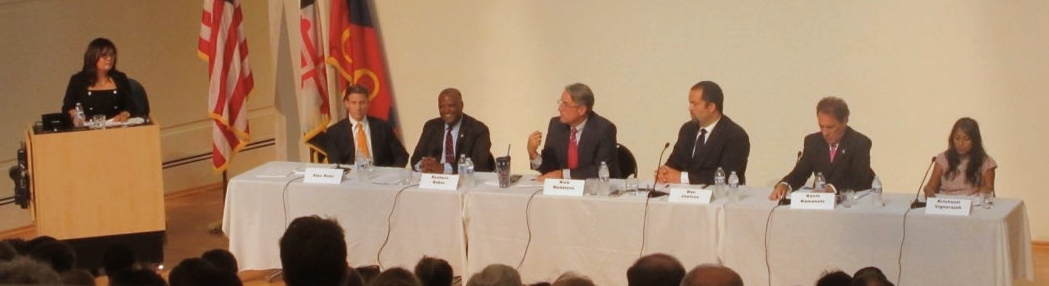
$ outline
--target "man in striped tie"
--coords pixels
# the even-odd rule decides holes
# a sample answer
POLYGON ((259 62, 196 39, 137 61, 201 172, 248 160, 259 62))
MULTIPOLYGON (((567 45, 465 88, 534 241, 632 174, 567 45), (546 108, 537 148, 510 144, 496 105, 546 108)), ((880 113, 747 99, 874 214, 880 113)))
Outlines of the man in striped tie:
POLYGON ((453 174, 458 172, 458 158, 464 154, 472 160, 476 171, 485 172, 494 171, 494 162, 491 158, 491 142, 489 128, 482 122, 462 112, 464 106, 461 92, 454 88, 448 88, 441 91, 438 96, 438 105, 439 117, 430 120, 425 123, 417 145, 411 157, 411 165, 416 170, 427 173, 436 173, 453 174))
POLYGON ((589 87, 579 82, 565 87, 558 102, 559 116, 549 119, 548 136, 541 154, 537 151, 542 139, 542 132, 534 131, 528 138, 527 149, 531 163, 531 168, 543 174, 536 179, 559 178, 585 179, 597 177, 601 162, 607 163, 611 175, 619 174, 617 160, 617 129, 613 123, 593 111, 594 95, 589 87))
POLYGON ((408 154, 389 123, 383 120, 367 115, 370 94, 367 88, 361 85, 351 85, 343 92, 343 99, 347 112, 347 118, 339 121, 327 129, 328 139, 325 149, 330 163, 347 164, 354 164, 357 156, 362 156, 370 159, 375 166, 398 167, 405 167, 408 161, 408 154))

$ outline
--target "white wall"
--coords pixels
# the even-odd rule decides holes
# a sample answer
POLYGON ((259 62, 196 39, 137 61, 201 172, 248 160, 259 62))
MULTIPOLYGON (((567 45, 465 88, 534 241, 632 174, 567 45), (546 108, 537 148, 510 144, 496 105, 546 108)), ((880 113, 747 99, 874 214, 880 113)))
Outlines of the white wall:
MULTIPOLYGON (((999 164, 997 187, 1000 196, 1022 198, 1030 205, 1049 204, 1049 197, 1033 179, 1049 171, 1040 161, 1048 156, 1049 135, 1042 125, 1049 71, 1049 2, 1041 1, 748 1, 596 1, 498 1, 464 0, 456 1, 377 1, 376 7, 407 148, 413 149, 425 120, 436 116, 436 93, 448 86, 463 90, 467 112, 491 126, 496 154, 513 143, 514 169, 526 173, 524 139, 531 130, 544 130, 564 84, 585 82, 597 92, 596 111, 618 123, 620 142, 634 150, 643 174, 652 171, 662 143, 674 140, 677 128, 687 119, 686 98, 689 86, 701 80, 715 80, 726 90, 726 113, 750 132, 752 143, 749 173, 751 185, 769 185, 788 170, 805 134, 816 131, 814 102, 829 94, 845 98, 852 110, 851 125, 874 140, 873 165, 890 191, 910 193, 915 190, 930 156, 944 150, 949 127, 958 117, 972 116, 981 123, 987 149, 999 164)), ((163 124, 165 160, 208 151, 204 63, 195 57, 201 1, 78 1, 36 0, 0 5, 0 39, 0 79, 6 87, 0 129, 0 163, 6 167, 25 127, 42 113, 57 110, 68 75, 78 69, 83 48, 93 37, 104 36, 114 40, 120 50, 119 67, 148 85, 156 119, 163 124)), ((275 55, 265 1, 243 1, 256 88, 250 101, 254 139, 278 138, 283 121, 273 108, 275 55)), ((206 163, 164 173, 170 190, 217 181, 206 163)), ((1033 239, 1049 242, 1049 226, 1039 223, 1049 216, 1049 209, 1029 208, 1033 239)), ((273 150, 237 156, 240 169, 283 156, 273 150)))

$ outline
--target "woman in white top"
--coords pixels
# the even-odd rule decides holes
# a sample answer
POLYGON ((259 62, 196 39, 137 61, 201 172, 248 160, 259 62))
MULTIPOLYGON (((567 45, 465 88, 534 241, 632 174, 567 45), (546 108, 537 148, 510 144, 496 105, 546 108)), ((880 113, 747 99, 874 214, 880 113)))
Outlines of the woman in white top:
POLYGON ((948 149, 935 157, 935 165, 932 176, 924 188, 925 197, 931 197, 937 194, 956 195, 962 195, 993 194, 996 163, 985 151, 977 122, 971 118, 965 117, 955 122, 948 140, 948 149))

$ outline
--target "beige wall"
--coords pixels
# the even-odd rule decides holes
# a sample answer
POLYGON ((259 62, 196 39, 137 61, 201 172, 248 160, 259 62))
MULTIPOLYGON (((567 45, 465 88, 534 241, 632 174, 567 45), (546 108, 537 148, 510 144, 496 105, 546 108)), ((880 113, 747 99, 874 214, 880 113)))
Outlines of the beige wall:
MULTIPOLYGON (((984 1, 821 1, 799 4, 774 1, 657 1, 662 4, 634 1, 378 1, 377 9, 407 148, 413 149, 425 120, 436 116, 435 95, 449 85, 464 91, 466 112, 486 122, 492 129, 496 154, 513 143, 514 169, 526 173, 524 139, 531 130, 543 130, 563 86, 576 81, 589 84, 597 94, 596 111, 618 123, 620 142, 634 150, 643 173, 652 172, 662 143, 674 140, 678 126, 687 119, 686 97, 689 86, 700 80, 715 80, 726 90, 726 113, 749 131, 753 143, 748 176, 752 185, 770 185, 790 168, 804 134, 817 131, 812 107, 819 98, 830 95, 844 97, 852 108, 851 126, 874 139, 873 166, 891 192, 914 192, 930 157, 944 149, 949 127, 957 117, 972 116, 981 123, 987 149, 1000 165, 996 187, 1001 196, 1022 198, 1030 205, 1049 204, 1049 195, 1041 191, 1036 178, 1049 170, 1041 161, 1049 156, 1043 108, 1048 105, 1049 47, 1049 1, 988 2, 984 1)), ((7 166, 24 127, 42 113, 57 110, 68 75, 77 70, 85 44, 98 35, 112 38, 120 49, 120 68, 147 84, 156 119, 163 124, 165 160, 208 151, 204 63, 195 56, 201 1, 34 1, 0 5, 0 37, 8 41, 0 47, 0 74, 7 92, 0 111, 7 119, 0 126, 0 162, 7 166)), ((283 122, 273 106, 275 53, 271 41, 265 1, 244 1, 256 90, 251 101, 253 138, 277 138, 283 122)), ((205 163, 165 172, 165 182, 172 191, 217 180, 205 163)), ((1033 238, 1049 241, 1049 227, 1040 223, 1049 216, 1049 209, 1029 208, 1033 238)), ((282 155, 266 150, 236 157, 241 169, 282 155)))

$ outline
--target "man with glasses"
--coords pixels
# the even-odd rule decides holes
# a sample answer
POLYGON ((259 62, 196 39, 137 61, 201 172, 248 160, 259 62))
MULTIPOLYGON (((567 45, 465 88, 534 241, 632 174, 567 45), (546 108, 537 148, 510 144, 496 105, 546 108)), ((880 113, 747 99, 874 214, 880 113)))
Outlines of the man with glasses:
POLYGON ((531 163, 531 168, 540 172, 539 180, 550 178, 564 178, 581 179, 597 177, 601 161, 606 163, 612 175, 618 174, 616 150, 617 142, 616 136, 617 130, 614 124, 593 112, 594 94, 589 87, 581 83, 575 83, 565 87, 558 102, 559 116, 551 118, 547 132, 548 136, 541 154, 537 150, 542 140, 542 133, 538 131, 533 132, 528 139, 527 149, 531 163))

